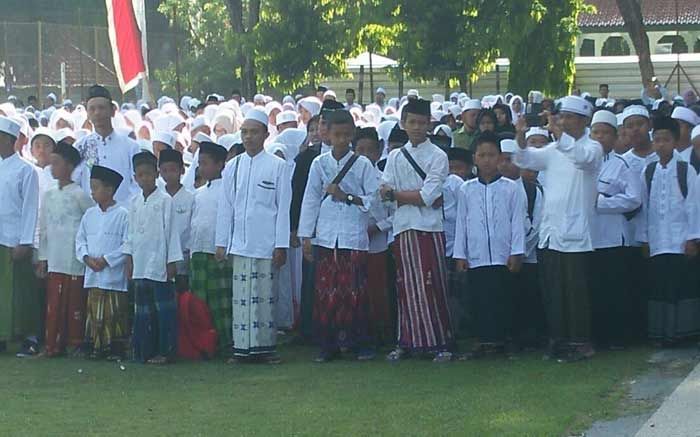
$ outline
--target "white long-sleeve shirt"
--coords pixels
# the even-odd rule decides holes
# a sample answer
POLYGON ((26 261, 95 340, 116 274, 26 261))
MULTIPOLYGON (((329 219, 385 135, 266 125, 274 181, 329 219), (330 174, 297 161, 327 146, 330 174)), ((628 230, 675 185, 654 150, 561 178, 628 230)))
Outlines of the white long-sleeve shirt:
POLYGON ((168 194, 161 190, 155 189, 146 199, 142 194, 138 194, 131 200, 129 208, 129 223, 126 241, 123 248, 124 254, 131 255, 133 263, 132 279, 148 279, 154 281, 167 282, 167 264, 183 260, 183 254, 180 244, 180 237, 176 231, 174 224, 174 211, 172 200, 168 194))
POLYGON ((38 217, 38 209, 39 197, 37 173, 33 165, 21 158, 19 154, 15 153, 0 161, 0 245, 12 248, 21 245, 34 245, 35 235, 38 217))
POLYGON ((688 164, 687 181, 688 191, 686 199, 683 197, 678 180, 677 162, 680 158, 675 154, 665 167, 658 162, 652 179, 650 193, 644 170, 640 175, 642 190, 643 205, 637 230, 637 240, 649 244, 649 251, 651 256, 663 254, 685 254, 685 242, 692 238, 690 230, 691 217, 698 212, 698 200, 695 194, 697 173, 693 167, 688 164))
POLYGON ((225 247, 230 254, 252 258, 271 259, 275 248, 289 248, 290 230, 291 176, 288 166, 284 160, 262 150, 252 158, 247 152, 237 156, 228 163, 223 174, 223 184, 217 212, 216 247, 225 247))
POLYGON ((633 173, 624 159, 612 151, 604 156, 597 184, 598 193, 594 218, 592 226, 593 249, 611 248, 624 246, 625 241, 625 228, 627 220, 624 214, 635 210, 641 206, 641 188, 638 175, 633 173))
POLYGON ((543 187, 546 193, 539 242, 539 247, 564 252, 587 252, 593 249, 591 234, 591 224, 597 194, 596 185, 603 154, 602 145, 591 139, 587 130, 582 137, 576 140, 565 133, 559 140, 539 149, 531 147, 518 150, 515 155, 515 162, 519 167, 537 171, 547 171, 543 187))
POLYGON ((447 156, 439 147, 427 140, 415 146, 409 142, 403 146, 427 175, 423 181, 403 154, 400 149, 392 150, 389 154, 381 182, 397 191, 419 191, 425 206, 407 205, 401 205, 395 211, 393 221, 393 232, 395 236, 407 230, 414 230, 428 232, 443 232, 443 217, 442 208, 433 208, 434 202, 442 196, 443 184, 449 172, 449 168, 447 156))
POLYGON ((514 181, 503 177, 499 177, 487 184, 478 177, 465 182, 459 190, 457 219, 453 258, 469 261, 469 268, 498 265, 507 265, 508 258, 512 255, 520 255, 524 254, 525 210, 521 189, 514 181))
POLYGON ((76 238, 82 218, 86 211, 95 204, 93 200, 76 184, 72 183, 62 188, 57 186, 48 190, 45 194, 43 199, 39 222, 39 235, 38 260, 47 261, 48 272, 76 276, 83 276, 85 272, 85 266, 76 257, 76 238))
POLYGON ((127 236, 128 224, 128 211, 124 208, 114 204, 105 211, 98 206, 94 206, 87 210, 80 223, 75 243, 76 258, 82 263, 85 256, 96 257, 103 257, 108 265, 101 272, 96 272, 85 265, 84 287, 123 292, 127 292, 127 280, 125 272, 125 256, 122 250, 127 236))
MULTIPOLYGON (((381 197, 378 191, 373 199, 369 212, 369 226, 376 225, 380 232, 369 237, 369 253, 374 254, 383 252, 387 250, 390 241, 392 225, 393 215, 388 205, 381 201, 381 197)), ((377 184, 381 183, 382 172, 375 166, 375 172, 377 184)))
MULTIPOLYGON (((172 201, 173 215, 173 227, 180 239, 180 246, 183 252, 183 258, 190 245, 192 216, 194 204, 194 194, 186 190, 183 185, 175 195, 171 197, 172 201)), ((167 195, 168 193, 164 190, 167 195)))
POLYGON ((216 254, 216 249, 215 241, 216 235, 217 213, 219 199, 221 195, 222 183, 222 179, 216 179, 197 189, 194 195, 194 203, 191 220, 191 232, 189 249, 190 253, 198 253, 216 254))
MULTIPOLYGON (((624 153, 622 156, 627 163, 634 178, 638 180, 641 175, 648 164, 659 160, 658 155, 654 152, 645 156, 641 156, 636 153, 633 148, 624 153)), ((637 239, 637 230, 641 217, 641 213, 636 213, 631 219, 627 219, 623 222, 624 228, 625 246, 630 247, 638 247, 642 244, 637 239)), ((642 188, 640 184, 640 193, 642 188)))
POLYGON ((362 200, 363 206, 334 201, 331 195, 325 196, 325 190, 353 155, 353 151, 348 151, 338 162, 330 152, 320 155, 312 162, 302 204, 298 234, 299 238, 310 238, 315 235, 315 245, 331 249, 338 248, 365 251, 369 251, 369 239, 367 231, 369 220, 369 210, 378 190, 378 183, 374 167, 369 159, 360 155, 339 184, 341 190, 362 200))
POLYGON ((453 253, 455 234, 457 211, 457 206, 459 191, 464 181, 458 175, 450 174, 445 180, 443 187, 443 223, 446 246, 446 257, 452 257, 453 253))
MULTIPOLYGON (((39 200, 38 205, 38 215, 41 217, 43 206, 43 200, 46 193, 49 189, 57 186, 57 180, 53 178, 51 167, 50 165, 43 168, 34 165, 38 178, 39 200)), ((34 244, 37 249, 39 248, 40 240, 39 220, 37 220, 37 224, 34 244)))
POLYGON ((95 132, 77 141, 75 146, 80 153, 82 161, 73 173, 73 179, 84 189, 86 193, 90 194, 90 174, 93 166, 98 165, 109 168, 119 173, 124 178, 114 196, 115 201, 123 206, 128 207, 128 203, 131 197, 140 191, 135 181, 132 160, 133 156, 140 152, 139 144, 127 136, 114 131, 105 138, 95 132))

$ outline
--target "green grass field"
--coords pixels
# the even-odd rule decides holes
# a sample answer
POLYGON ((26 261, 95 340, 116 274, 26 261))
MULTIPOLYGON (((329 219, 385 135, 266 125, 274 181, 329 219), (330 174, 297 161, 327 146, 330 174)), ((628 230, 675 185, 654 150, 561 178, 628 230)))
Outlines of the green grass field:
POLYGON ((372 362, 339 361, 326 364, 311 363, 315 349, 285 346, 280 350, 284 363, 280 365, 227 365, 220 361, 198 363, 182 362, 161 368, 128 363, 122 372, 116 363, 94 362, 68 358, 46 359, 18 359, 9 354, 0 354, 0 436, 76 436, 99 435, 129 436, 308 435, 381 435, 558 436, 585 429, 594 420, 613 416, 618 411, 624 392, 623 381, 642 371, 650 351, 646 349, 600 354, 590 361, 573 364, 562 364, 540 361, 540 355, 532 354, 512 362, 495 358, 477 362, 436 364, 429 361, 413 360, 392 364, 379 359, 372 362))

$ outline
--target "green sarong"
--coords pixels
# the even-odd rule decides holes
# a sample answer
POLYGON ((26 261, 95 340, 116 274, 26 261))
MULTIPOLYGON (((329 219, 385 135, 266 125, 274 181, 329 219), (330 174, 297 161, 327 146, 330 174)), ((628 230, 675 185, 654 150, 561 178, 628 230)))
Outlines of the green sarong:
POLYGON ((39 336, 41 334, 42 300, 37 285, 31 258, 16 262, 12 260, 12 249, 0 245, 0 342, 15 339, 20 339, 33 335, 39 336))
POLYGON ((209 308, 213 324, 217 332, 219 352, 228 356, 231 352, 232 334, 232 263, 229 259, 223 263, 219 263, 212 254, 198 253, 191 254, 190 263, 190 282, 191 292, 205 302, 209 308))

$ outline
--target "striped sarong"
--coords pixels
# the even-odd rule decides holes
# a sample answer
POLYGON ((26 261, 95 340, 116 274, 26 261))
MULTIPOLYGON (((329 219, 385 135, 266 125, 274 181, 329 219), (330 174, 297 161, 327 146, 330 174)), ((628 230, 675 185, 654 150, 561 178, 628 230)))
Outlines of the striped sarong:
POLYGON ((398 347, 408 351, 422 353, 448 350, 453 344, 453 334, 447 302, 446 289, 445 243, 443 233, 435 233, 409 230, 398 234, 393 248, 397 265, 398 336, 398 347))
POLYGON ((46 292, 46 306, 45 339, 47 356, 53 356, 64 352, 67 347, 75 348, 81 345, 84 339, 85 321, 85 309, 87 296, 83 287, 84 277, 50 272, 48 276, 46 292))
POLYGON ((89 289, 86 310, 85 337, 87 344, 96 355, 121 354, 125 351, 125 347, 128 335, 128 295, 124 292, 103 290, 96 288, 89 289))
POLYGON ((244 257, 233 255, 233 297, 232 301, 233 311, 233 322, 232 326, 233 338, 233 354, 239 356, 247 356, 261 354, 274 353, 276 349, 276 341, 277 327, 275 321, 276 298, 273 288, 274 275, 271 260, 244 257))
POLYGON ((216 260, 214 255, 210 254, 197 252, 192 254, 190 262, 190 284, 192 293, 206 303, 209 309, 214 327, 217 333, 219 351, 223 353, 229 353, 232 341, 232 267, 230 259, 221 264, 216 260))

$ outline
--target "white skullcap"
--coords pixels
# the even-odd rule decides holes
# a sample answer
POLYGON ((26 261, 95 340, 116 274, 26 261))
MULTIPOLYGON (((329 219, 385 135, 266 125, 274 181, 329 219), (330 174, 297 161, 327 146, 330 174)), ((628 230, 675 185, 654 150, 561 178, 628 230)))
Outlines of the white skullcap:
POLYGON ((297 116, 296 112, 292 111, 283 111, 278 114, 277 114, 275 122, 277 126, 278 125, 285 123, 293 122, 297 122, 297 116))
POLYGON ((560 111, 572 113, 580 115, 587 117, 590 117, 592 113, 592 106, 590 102, 581 97, 577 96, 566 96, 561 100, 561 104, 560 111))
POLYGON ((639 105, 630 105, 623 110, 622 115, 622 119, 623 123, 628 118, 632 116, 641 116, 645 118, 649 119, 650 117, 649 113, 646 107, 639 105))
POLYGON ((152 141, 157 141, 163 143, 167 145, 171 148, 175 147, 176 140, 176 136, 172 132, 160 131, 156 131, 153 137, 152 136, 152 141))
POLYGON ((336 93, 332 90, 327 90, 323 95, 324 100, 328 97, 333 97, 335 100, 337 97, 336 93))
POLYGON ((379 94, 380 93, 385 95, 386 97, 386 92, 384 88, 382 87, 378 87, 376 90, 375 94, 379 94))
POLYGON ((517 152, 519 147, 516 141, 511 139, 503 139, 500 143, 501 152, 504 153, 515 153, 517 152))
POLYGON ((274 101, 271 101, 265 105, 265 112, 268 116, 273 110, 277 109, 278 111, 282 111, 282 105, 278 102, 274 101))
POLYGON ((212 138, 208 135, 202 132, 198 132, 192 140, 193 141, 198 143, 207 142, 213 142, 212 138))
POLYGON ((695 139, 700 137, 700 124, 696 126, 695 126, 691 132, 691 141, 693 141, 695 139))
POLYGON ((265 100, 265 96, 261 94, 255 94, 253 100, 255 102, 264 102, 265 100))
POLYGON ((0 131, 9 135, 16 138, 18 137, 21 129, 21 125, 15 121, 7 117, 0 116, 0 131))
POLYGON ((30 142, 34 140, 35 137, 42 136, 42 135, 47 137, 51 139, 54 143, 54 144, 60 141, 56 139, 56 133, 49 129, 49 128, 44 127, 40 127, 35 130, 33 134, 30 142))
POLYGON ((432 111, 431 115, 432 121, 436 121, 439 122, 447 113, 443 111, 439 110, 435 110, 437 111, 432 111))
POLYGON ((420 97, 419 96, 418 90, 414 89, 409 89, 407 93, 407 97, 408 96, 420 97))
POLYGON ((256 108, 252 108, 247 113, 244 120, 252 120, 262 124, 267 128, 268 124, 268 117, 265 112, 261 110, 256 108))
POLYGON ((623 126, 624 119, 623 118, 623 114, 621 113, 617 114, 616 113, 617 124, 618 128, 622 126, 623 126))
POLYGON ((207 125, 206 117, 205 116, 200 114, 193 119, 191 123, 190 130, 194 130, 207 125))
POLYGON ((593 117, 591 122, 591 126, 597 123, 605 123, 611 126, 617 130, 617 117, 612 112, 605 110, 599 110, 593 114, 593 117))
POLYGON ((457 104, 454 104, 449 107, 449 111, 455 119, 459 116, 460 116, 462 111, 461 107, 457 104))
POLYGON ((225 148, 228 152, 235 144, 242 144, 241 135, 240 131, 235 132, 237 133, 223 135, 217 139, 218 144, 225 148))
POLYGON ((64 140, 64 139, 69 138, 77 139, 73 130, 69 128, 65 127, 67 128, 62 128, 56 131, 53 137, 53 138, 56 142, 57 143, 64 140))
POLYGON ((443 124, 439 124, 441 125, 436 126, 434 130, 433 131, 433 135, 437 135, 441 132, 443 132, 447 137, 452 138, 453 138, 453 134, 451 129, 447 125, 443 124))
POLYGON ((539 127, 532 127, 526 132, 525 136, 526 140, 533 136, 538 136, 536 135, 543 136, 549 138, 550 138, 550 132, 546 129, 539 127))
POLYGON ((673 111, 671 117, 674 119, 686 122, 693 126, 700 124, 700 117, 692 110, 686 107, 681 106, 677 106, 673 111))
POLYGON ((465 103, 462 109, 462 112, 465 112, 469 110, 480 110, 481 108, 481 101, 478 99, 470 99, 465 102, 465 103))
POLYGON ((0 111, 2 111, 5 115, 6 116, 12 116, 16 113, 16 109, 14 105, 9 102, 4 103, 0 104, 0 111))

